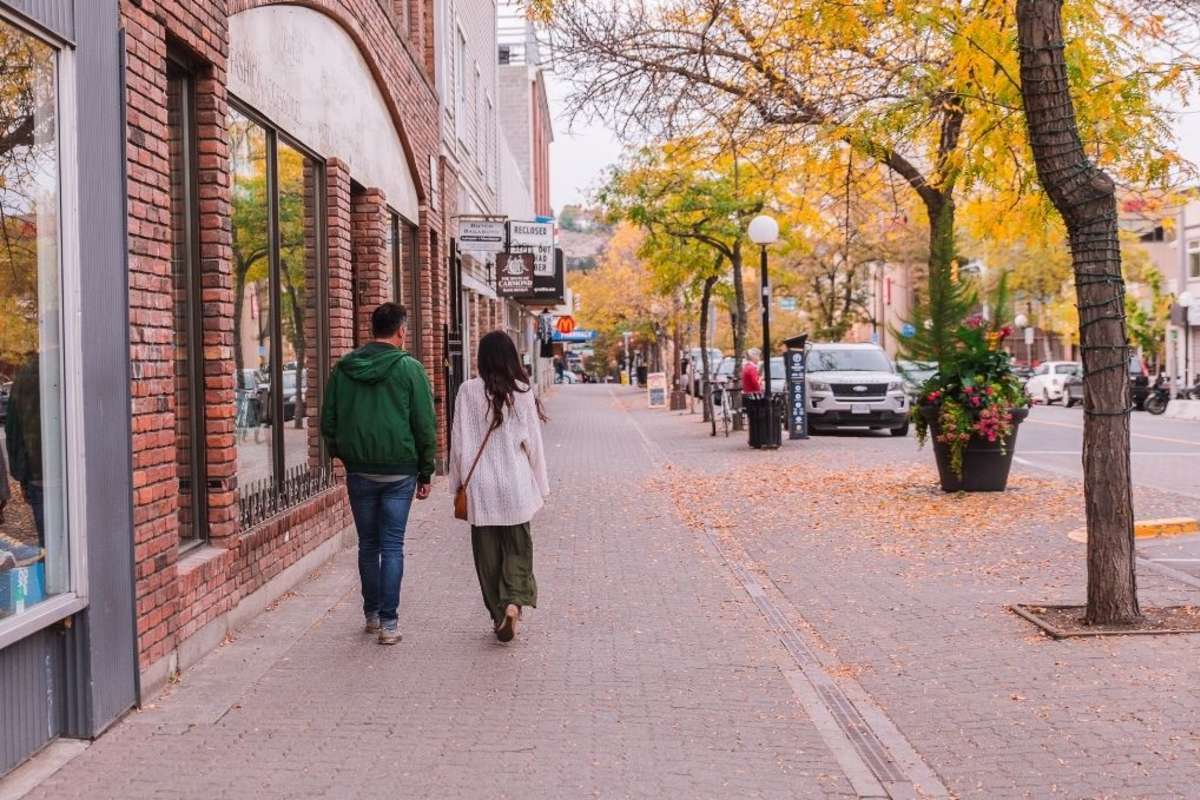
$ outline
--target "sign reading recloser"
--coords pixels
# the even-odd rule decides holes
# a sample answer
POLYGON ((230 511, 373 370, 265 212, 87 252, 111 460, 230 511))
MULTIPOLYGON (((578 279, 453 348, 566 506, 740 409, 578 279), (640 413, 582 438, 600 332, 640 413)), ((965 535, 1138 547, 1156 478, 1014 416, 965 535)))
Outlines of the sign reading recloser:
POLYGON ((538 276, 552 276, 556 273, 553 256, 554 246, 554 224, 550 222, 509 221, 509 248, 533 248, 535 262, 534 274, 538 276))
POLYGON ((488 220, 461 220, 459 224, 458 244, 461 250, 490 253, 500 253, 506 249, 506 225, 504 221, 488 220))
POLYGON ((533 290, 534 282, 533 268, 534 264, 533 253, 511 253, 501 252, 496 254, 497 293, 504 297, 513 297, 525 295, 533 290))

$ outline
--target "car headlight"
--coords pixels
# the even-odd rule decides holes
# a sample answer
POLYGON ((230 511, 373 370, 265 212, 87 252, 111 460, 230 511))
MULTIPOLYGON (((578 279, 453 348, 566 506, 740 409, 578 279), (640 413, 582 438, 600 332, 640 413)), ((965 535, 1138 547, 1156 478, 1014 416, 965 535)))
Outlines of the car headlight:
POLYGON ((818 392, 823 392, 831 390, 830 384, 822 381, 817 381, 815 380, 810 382, 809 386, 811 391, 818 392))
POLYGON ((894 380, 888 383, 888 391, 899 391, 904 389, 904 383, 900 380, 894 380))

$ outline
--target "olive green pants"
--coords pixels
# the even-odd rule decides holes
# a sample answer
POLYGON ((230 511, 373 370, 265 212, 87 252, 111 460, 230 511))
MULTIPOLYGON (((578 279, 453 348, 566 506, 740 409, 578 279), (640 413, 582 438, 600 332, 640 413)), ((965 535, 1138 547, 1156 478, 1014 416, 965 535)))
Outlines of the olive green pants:
POLYGON ((502 526, 472 526, 472 546, 477 574, 485 605, 495 624, 501 621, 509 604, 536 607, 537 595, 536 581, 533 572, 533 549, 529 522, 518 525, 502 526))

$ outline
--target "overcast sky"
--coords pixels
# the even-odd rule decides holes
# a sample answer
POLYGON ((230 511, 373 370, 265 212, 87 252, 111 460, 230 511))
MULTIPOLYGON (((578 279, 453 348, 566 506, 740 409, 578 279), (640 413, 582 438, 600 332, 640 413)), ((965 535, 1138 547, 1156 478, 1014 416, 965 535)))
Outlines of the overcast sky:
MULTIPOLYGON (((602 123, 596 122, 579 124, 572 131, 563 115, 568 88, 565 81, 557 80, 551 73, 548 77, 551 109, 555 117, 554 140, 551 151, 551 202, 556 211, 566 204, 584 203, 589 190, 595 187, 605 167, 620 159, 622 147, 614 133, 602 123)), ((1191 109, 1179 115, 1176 128, 1179 136, 1178 146, 1183 155, 1193 163, 1200 166, 1200 97, 1191 104, 1191 109)))

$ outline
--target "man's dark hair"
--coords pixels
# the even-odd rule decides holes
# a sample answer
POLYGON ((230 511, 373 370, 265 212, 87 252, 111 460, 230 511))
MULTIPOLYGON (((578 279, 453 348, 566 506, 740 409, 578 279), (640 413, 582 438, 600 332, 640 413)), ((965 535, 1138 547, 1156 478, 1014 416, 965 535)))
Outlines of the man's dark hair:
POLYGON ((392 302, 385 302, 376 308, 372 313, 371 321, 373 337, 379 339, 393 337, 404 325, 407 319, 407 310, 399 304, 392 302))

